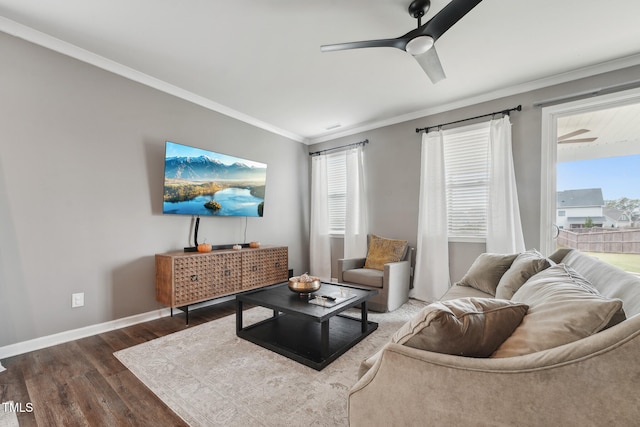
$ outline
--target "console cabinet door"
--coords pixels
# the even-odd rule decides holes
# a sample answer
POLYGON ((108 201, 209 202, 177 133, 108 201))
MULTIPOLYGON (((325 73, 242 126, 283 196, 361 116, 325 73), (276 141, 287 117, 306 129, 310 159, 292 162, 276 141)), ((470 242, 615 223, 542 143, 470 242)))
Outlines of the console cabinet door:
POLYGON ((288 250, 285 246, 281 248, 272 248, 253 251, 247 251, 242 253, 242 289, 245 290, 287 281, 288 277, 288 250))
POLYGON ((212 263, 214 282, 214 288, 211 295, 218 296, 233 294, 241 291, 242 287, 242 258, 240 253, 223 253, 211 257, 212 263))
POLYGON ((189 304, 206 298, 213 293, 214 279, 214 274, 212 266, 211 258, 203 255, 195 256, 179 257, 174 258, 174 301, 177 306, 189 304))

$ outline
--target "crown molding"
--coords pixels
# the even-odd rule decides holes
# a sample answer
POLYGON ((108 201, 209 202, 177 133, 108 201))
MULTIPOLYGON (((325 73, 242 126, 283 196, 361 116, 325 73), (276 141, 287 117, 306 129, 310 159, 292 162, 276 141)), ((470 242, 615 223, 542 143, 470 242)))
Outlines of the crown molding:
POLYGON ((497 99, 531 91, 640 64, 640 54, 633 55, 584 67, 544 78, 531 81, 456 101, 381 120, 365 123, 361 123, 327 134, 314 137, 306 137, 278 127, 161 80, 146 74, 24 25, 0 16, 0 31, 100 68, 211 110, 291 140, 309 145, 333 140, 376 129, 497 99))
POLYGON ((0 31, 86 63, 163 92, 259 128, 295 141, 306 143, 307 139, 302 136, 275 126, 211 100, 119 63, 24 25, 0 16, 0 31))
POLYGON ((324 142, 372 130, 453 110, 489 101, 532 91, 588 77, 633 66, 640 65, 640 54, 633 55, 573 70, 548 77, 504 88, 461 100, 397 116, 379 121, 356 125, 331 134, 308 139, 308 144, 324 142))

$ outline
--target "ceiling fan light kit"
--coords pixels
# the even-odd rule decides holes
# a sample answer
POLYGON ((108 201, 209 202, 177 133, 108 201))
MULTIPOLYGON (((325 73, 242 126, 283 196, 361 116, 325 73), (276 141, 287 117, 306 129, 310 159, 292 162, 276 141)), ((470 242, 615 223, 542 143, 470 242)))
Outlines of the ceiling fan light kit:
POLYGON ((408 42, 405 49, 409 53, 414 56, 423 54, 433 47, 434 41, 432 37, 428 36, 420 36, 413 39, 408 42))
POLYGON ((434 16, 423 25, 421 19, 428 11, 431 4, 430 0, 414 0, 409 6, 408 10, 410 15, 418 21, 417 28, 397 38, 341 43, 321 46, 322 52, 373 47, 391 47, 406 51, 414 57, 434 84, 446 77, 434 45, 436 40, 483 0, 452 0, 434 16))

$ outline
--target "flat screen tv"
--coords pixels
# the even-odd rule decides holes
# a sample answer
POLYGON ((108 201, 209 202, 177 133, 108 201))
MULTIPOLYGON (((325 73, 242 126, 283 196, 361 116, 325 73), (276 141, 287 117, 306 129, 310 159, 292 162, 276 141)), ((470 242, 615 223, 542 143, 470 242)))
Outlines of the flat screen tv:
POLYGON ((259 217, 263 216, 267 164, 166 141, 165 153, 163 214, 179 214, 195 216, 232 216, 259 217))

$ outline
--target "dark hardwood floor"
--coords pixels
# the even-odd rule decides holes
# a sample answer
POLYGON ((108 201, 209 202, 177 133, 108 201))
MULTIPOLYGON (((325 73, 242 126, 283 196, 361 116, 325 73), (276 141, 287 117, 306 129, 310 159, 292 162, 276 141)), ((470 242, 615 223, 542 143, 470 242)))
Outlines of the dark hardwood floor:
POLYGON ((185 315, 179 312, 175 315, 77 340, 2 360, 2 365, 8 370, 0 374, 0 402, 15 401, 20 426, 171 426, 183 426, 187 425, 114 357, 113 352, 235 313, 234 300, 221 303, 189 312, 189 326, 185 325, 185 315), (29 403, 34 410, 29 412, 29 403))

